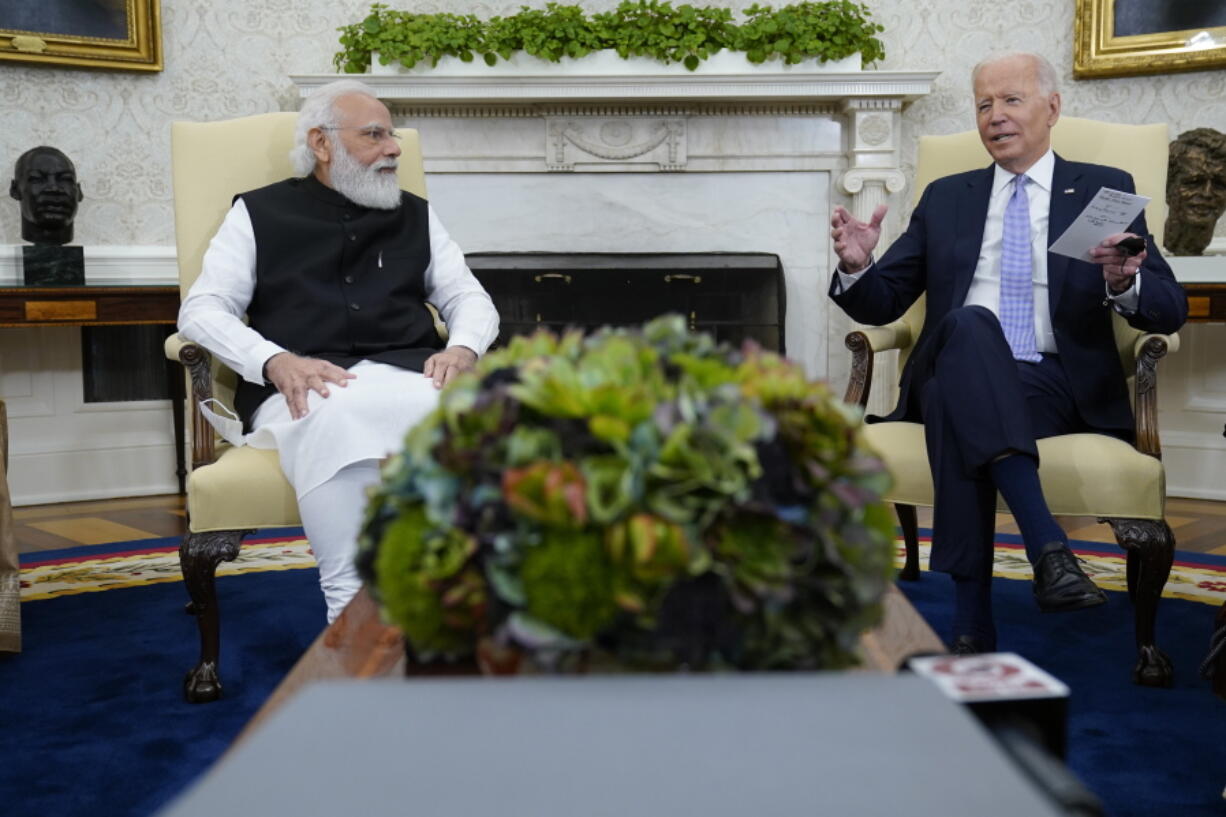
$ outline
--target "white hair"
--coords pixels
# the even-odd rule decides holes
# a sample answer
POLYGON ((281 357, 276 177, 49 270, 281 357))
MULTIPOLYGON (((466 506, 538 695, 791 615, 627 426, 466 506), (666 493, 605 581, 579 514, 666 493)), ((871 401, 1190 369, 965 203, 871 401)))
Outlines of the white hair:
POLYGON ((1055 69, 1046 58, 1038 54, 1026 52, 1006 52, 992 55, 982 60, 972 69, 971 82, 973 88, 982 69, 989 65, 1011 58, 1026 58, 1032 61, 1035 69, 1036 79, 1040 92, 1046 96, 1058 92, 1058 79, 1055 69))
POLYGON ((365 83, 352 79, 340 79, 319 87, 304 100, 297 119, 294 146, 288 154, 296 173, 302 177, 312 173, 316 164, 316 157, 307 142, 308 132, 314 128, 330 128, 339 126, 339 117, 335 107, 337 100, 352 94, 363 94, 377 99, 373 90, 365 83))
POLYGON ((346 149, 343 142, 337 141, 334 146, 329 172, 330 183, 333 188, 351 201, 363 207, 390 210, 399 207, 401 203, 401 193, 397 176, 393 173, 385 173, 385 169, 395 170, 398 164, 396 158, 386 157, 365 165, 346 149))

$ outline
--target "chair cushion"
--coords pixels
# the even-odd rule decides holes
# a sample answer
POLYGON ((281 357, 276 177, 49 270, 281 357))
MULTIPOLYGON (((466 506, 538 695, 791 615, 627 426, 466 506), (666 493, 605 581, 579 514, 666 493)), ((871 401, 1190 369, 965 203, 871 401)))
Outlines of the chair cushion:
MULTIPOLYGON (((1162 519, 1165 499, 1165 475, 1162 463, 1118 439, 1098 434, 1071 434, 1039 440, 1040 477, 1044 494, 1053 515, 1162 519)), ((896 482, 885 498, 890 502, 929 507, 933 505, 933 490, 922 425, 917 423, 892 422, 865 425, 864 436, 869 445, 881 455, 896 482)), ((1009 512, 1000 499, 999 510, 1009 512)))
POLYGON ((189 527, 192 532, 292 526, 301 524, 294 492, 281 470, 277 451, 244 446, 235 448, 225 446, 215 463, 192 470, 187 483, 189 527))

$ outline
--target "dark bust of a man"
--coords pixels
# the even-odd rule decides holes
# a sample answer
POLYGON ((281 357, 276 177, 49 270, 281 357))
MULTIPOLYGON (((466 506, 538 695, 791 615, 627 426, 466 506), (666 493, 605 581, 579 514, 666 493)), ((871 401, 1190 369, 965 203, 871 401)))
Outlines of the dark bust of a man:
POLYGON ((1216 224, 1226 209, 1226 134, 1209 128, 1197 128, 1181 134, 1170 146, 1167 188, 1168 217, 1166 222, 1164 244, 1175 255, 1200 255, 1212 240, 1216 224))
POLYGON ((26 151, 17 159, 10 188, 10 195, 21 202, 22 238, 35 244, 50 245, 63 245, 72 242, 73 222, 79 203, 83 197, 72 161, 60 150, 47 146, 39 146, 26 151))

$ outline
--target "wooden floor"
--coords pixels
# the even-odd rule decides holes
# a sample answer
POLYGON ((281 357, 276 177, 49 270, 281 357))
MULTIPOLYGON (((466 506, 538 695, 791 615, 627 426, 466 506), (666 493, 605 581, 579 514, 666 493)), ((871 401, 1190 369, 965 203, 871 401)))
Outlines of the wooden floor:
POLYGON ((13 509, 15 535, 20 553, 26 553, 89 545, 169 537, 181 537, 187 528, 182 496, 175 495, 160 496, 18 507, 13 509))
MULTIPOLYGON (((20 507, 14 509, 15 532, 20 551, 24 553, 93 544, 139 540, 182 535, 186 525, 182 496, 165 496, 20 507)), ((1226 555, 1226 502, 1178 499, 1170 499, 1167 506, 1168 522, 1172 526, 1179 550, 1226 555)), ((1090 518, 1068 518, 1060 521, 1073 539, 1114 543, 1111 528, 1090 518)), ((999 515, 997 522, 998 532, 1016 533, 1017 529, 1009 515, 999 515)), ((921 527, 930 527, 931 513, 922 509, 919 515, 921 527)))

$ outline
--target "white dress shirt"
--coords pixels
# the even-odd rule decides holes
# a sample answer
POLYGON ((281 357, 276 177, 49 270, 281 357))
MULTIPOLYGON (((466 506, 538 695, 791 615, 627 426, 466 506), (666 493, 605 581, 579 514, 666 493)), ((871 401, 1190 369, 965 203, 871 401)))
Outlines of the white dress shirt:
MULTIPOLYGON (((1054 152, 1050 149, 1024 173, 1031 181, 1026 187, 1030 215, 1031 233, 1032 281, 1034 289, 1034 322, 1037 350, 1044 353, 1055 353, 1057 348, 1051 322, 1047 268, 1047 246, 1059 236, 1048 236, 1050 206, 1055 158, 1054 152)), ((979 256, 964 305, 981 305, 999 316, 1000 280, 1004 211, 1013 192, 1014 173, 994 164, 994 175, 979 256)), ((1121 314, 1132 314, 1138 306, 1141 276, 1138 272, 1131 288, 1118 295, 1112 294, 1104 281, 1105 296, 1121 314)), ((854 275, 837 270, 840 292, 854 284, 872 265, 854 275)))

